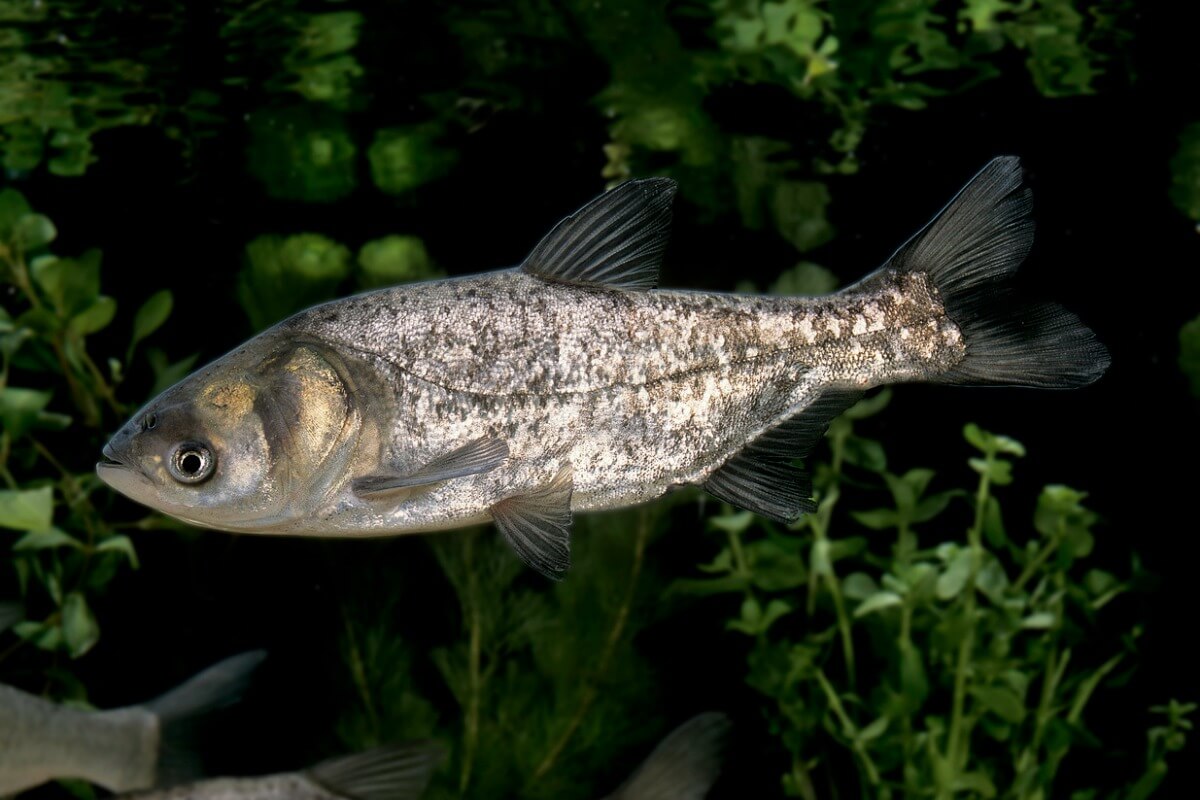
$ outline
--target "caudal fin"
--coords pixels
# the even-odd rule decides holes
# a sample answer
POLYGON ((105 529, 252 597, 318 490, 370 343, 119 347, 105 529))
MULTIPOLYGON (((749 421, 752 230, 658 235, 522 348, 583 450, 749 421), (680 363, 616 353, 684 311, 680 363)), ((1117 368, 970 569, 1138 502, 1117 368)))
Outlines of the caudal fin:
POLYGON ((1021 165, 1017 156, 996 157, 980 171, 930 223, 896 251, 881 270, 926 273, 938 291, 947 315, 960 327, 966 346, 966 356, 956 367, 930 380, 959 384, 1000 384, 1047 388, 1074 388, 1092 383, 1104 373, 1110 362, 1109 353, 1077 316, 1056 304, 1022 299, 1009 287, 1012 276, 1028 254, 1033 238, 1030 189, 1023 187, 1021 165))
POLYGON ((255 650, 230 657, 204 670, 168 692, 141 706, 157 716, 159 722, 160 740, 156 772, 156 785, 163 786, 175 784, 198 777, 201 771, 195 745, 199 725, 207 715, 233 704, 242 698, 249 685, 252 674, 265 658, 265 651, 255 650))
POLYGON ((664 738, 621 788, 611 795, 606 800, 703 800, 720 773, 721 759, 731 725, 727 716, 717 712, 708 712, 696 716, 683 723, 664 738))
POLYGON ((414 800, 422 795, 430 781, 433 773, 445 757, 445 750, 436 743, 423 741, 406 744, 385 746, 359 753, 326 761, 306 771, 306 775, 334 795, 352 800, 414 800))

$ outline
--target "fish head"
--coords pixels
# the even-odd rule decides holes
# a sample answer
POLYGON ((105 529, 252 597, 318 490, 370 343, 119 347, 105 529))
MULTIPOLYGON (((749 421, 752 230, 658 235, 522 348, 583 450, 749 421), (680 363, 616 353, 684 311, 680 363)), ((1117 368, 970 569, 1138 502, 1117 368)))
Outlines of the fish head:
POLYGON ((196 525, 232 531, 287 533, 287 521, 310 513, 344 471, 337 466, 352 456, 360 420, 342 373, 320 346, 292 342, 252 343, 228 355, 162 393, 131 418, 102 450, 106 460, 96 465, 99 477, 113 489, 144 505, 196 525))

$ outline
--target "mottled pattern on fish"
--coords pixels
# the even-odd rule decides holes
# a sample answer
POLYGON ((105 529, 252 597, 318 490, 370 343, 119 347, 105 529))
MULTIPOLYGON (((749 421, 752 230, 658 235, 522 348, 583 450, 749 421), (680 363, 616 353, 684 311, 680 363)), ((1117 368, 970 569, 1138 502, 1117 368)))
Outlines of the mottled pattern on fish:
POLYGON ((1088 385, 1107 368, 1108 354, 1076 316, 1053 304, 1020 301, 1008 286, 1033 241, 1029 199, 1016 158, 1000 158, 987 165, 940 214, 871 275, 833 295, 816 298, 747 296, 654 289, 668 234, 674 183, 663 178, 629 182, 601 196, 557 225, 517 269, 393 288, 327 303, 284 321, 161 395, 122 429, 107 447, 99 475, 125 494, 182 519, 227 530, 266 533, 369 536, 438 530, 493 520, 521 558, 547 574, 559 575, 569 563, 567 537, 572 512, 624 507, 656 498, 676 485, 697 484, 721 499, 785 523, 814 508, 810 480, 791 465, 809 453, 832 419, 868 387, 909 380, 1063 388, 1088 385))
MULTIPOLYGON (((359 387, 353 398, 391 433, 381 461, 402 472, 485 434, 504 438, 512 455, 507 467, 473 479, 475 491, 465 498, 461 484, 444 496, 434 490, 427 502, 440 508, 448 525, 473 516, 515 489, 547 480, 566 464, 573 470, 573 511, 621 507, 657 497, 673 485, 697 483, 760 432, 806 406, 823 387, 864 387, 941 372, 963 357, 962 338, 920 275, 901 275, 888 282, 827 298, 805 299, 664 291, 628 292, 553 284, 515 270, 390 289, 319 306, 284 323, 284 338, 327 346, 344 358, 359 387)), ((365 530, 358 516, 349 523, 364 534, 411 523, 422 510, 409 503, 382 511, 365 530)), ((369 506, 344 495, 345 509, 369 506)), ((338 513, 321 520, 338 525, 338 513)))

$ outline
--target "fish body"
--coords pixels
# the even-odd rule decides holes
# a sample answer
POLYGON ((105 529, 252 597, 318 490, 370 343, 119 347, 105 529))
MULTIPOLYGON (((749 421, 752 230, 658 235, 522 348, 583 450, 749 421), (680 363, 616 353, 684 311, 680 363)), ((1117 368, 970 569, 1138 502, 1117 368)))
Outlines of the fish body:
POLYGON ((668 230, 674 183, 657 178, 623 184, 561 222, 516 269, 390 288, 319 305, 286 320, 164 393, 116 434, 97 470, 105 481, 135 499, 192 523, 231 531, 330 536, 372 536, 431 531, 493 521, 523 559, 547 574, 558 576, 568 564, 567 533, 573 512, 620 508, 652 500, 676 486, 699 484, 717 497, 776 519, 789 520, 812 508, 808 479, 789 465, 810 450, 833 418, 870 387, 906 380, 1067 387, 1090 383, 1108 366, 1106 351, 1074 316, 1054 305, 1019 303, 1002 288, 1033 240, 1028 201, 1016 159, 995 159, 932 222, 864 281, 825 297, 768 297, 653 289, 668 230))
POLYGON ((160 790, 123 795, 128 800, 415 800, 423 794, 434 771, 444 758, 444 751, 437 744, 419 742, 410 744, 386 746, 344 757, 331 759, 306 770, 255 777, 216 778, 160 790))
POLYGON ((199 716, 235 701, 245 689, 250 674, 264 656, 259 651, 236 656, 214 665, 165 695, 143 705, 104 711, 91 711, 63 706, 6 685, 0 685, 0 796, 5 796, 60 778, 82 779, 116 792, 148 788, 194 772, 186 751, 171 746, 174 741, 186 739, 186 732, 199 716))

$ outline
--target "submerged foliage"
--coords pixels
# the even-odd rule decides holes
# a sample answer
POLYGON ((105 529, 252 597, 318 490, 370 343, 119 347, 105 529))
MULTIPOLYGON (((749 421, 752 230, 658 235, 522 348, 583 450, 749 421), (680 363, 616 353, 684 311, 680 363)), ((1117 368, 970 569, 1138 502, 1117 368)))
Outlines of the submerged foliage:
MULTIPOLYGON (((100 484, 92 469, 108 428, 121 421, 133 408, 118 397, 126 374, 137 361, 148 361, 162 384, 174 382, 190 368, 191 360, 169 366, 161 349, 139 354, 139 346, 167 320, 173 304, 170 292, 152 293, 132 317, 124 353, 107 359, 92 356, 89 339, 112 325, 117 313, 117 301, 101 292, 101 253, 93 249, 76 258, 55 255, 49 250, 58 233, 50 219, 33 211, 19 191, 0 190, 0 285, 15 301, 11 310, 0 308, 0 480, 0 527, 21 532, 9 545, 26 618, 13 629, 21 641, 48 652, 78 658, 95 646, 101 631, 91 605, 125 565, 137 569, 138 559, 130 538, 104 516, 105 496, 93 497, 100 484)), ((84 689, 67 670, 47 673, 57 684, 53 692, 84 700, 84 689)), ((0 669, 15 649, 0 652, 0 669)))
MULTIPOLYGON (((709 524, 727 540, 716 559, 700 568, 714 577, 677 583, 682 592, 741 594, 740 611, 726 625, 753 640, 747 659, 747 681, 768 700, 767 715, 793 757, 781 780, 786 795, 795 797, 902 796, 1052 797, 1060 795, 1059 766, 1076 748, 1101 746, 1085 725, 1085 714, 1096 697, 1128 675, 1142 629, 1137 624, 1113 636, 1104 610, 1142 579, 1137 566, 1129 579, 1087 565, 1095 545, 1096 514, 1083 505, 1086 494, 1062 485, 1045 486, 1028 523, 1015 532, 1004 520, 997 490, 1013 482, 1014 460, 1027 454, 1019 442, 967 424, 963 435, 975 452, 967 462, 977 478, 974 488, 931 491, 936 474, 921 467, 891 473, 881 444, 855 434, 854 423, 882 410, 889 397, 886 392, 853 408, 830 426, 831 461, 817 469, 818 511, 785 530, 745 512, 715 516, 709 524), (845 488, 866 485, 888 493, 890 506, 849 512, 858 529, 835 537, 836 514, 845 488), (963 538, 948 536, 949 508, 966 502, 972 513, 963 538), (839 750, 853 758, 859 782, 857 792, 844 782, 839 750)), ((1183 748, 1193 707, 1172 704, 1151 710, 1169 715, 1167 728, 1151 727, 1144 771, 1123 788, 1093 784, 1070 787, 1071 797, 1147 797, 1166 774, 1166 756, 1183 748)))
MULTIPOLYGON (((0 157, 8 180, 50 186, 66 207, 74 189, 162 164, 115 163, 152 139, 175 143, 185 181, 245 192, 256 219, 228 234, 231 243, 219 268, 190 257, 184 245, 178 266, 225 295, 217 332, 189 318, 176 358, 259 330, 316 301, 440 274, 459 241, 507 225, 537 203, 538 191, 522 184, 540 153, 511 148, 511 130, 542 143, 558 137, 596 183, 667 174, 681 182, 681 218, 795 266, 755 276, 778 294, 825 294, 837 277, 816 262, 850 238, 844 208, 887 140, 883 130, 918 124, 957 95, 1002 80, 1034 98, 1079 97, 1134 81, 1129 62, 1130 0, 463 0, 455 4, 220 0, 202 6, 167 0, 154 13, 129 13, 129 3, 0 0, 0 157), (482 163, 514 184, 498 190, 468 178, 482 163), (414 211, 381 238, 375 223, 414 211)), ((337 673, 329 677, 330 734, 317 758, 378 743, 431 736, 451 752, 427 797, 597 798, 611 789, 677 719, 667 703, 671 677, 647 659, 648 641, 681 611, 727 616, 727 639, 701 643, 742 665, 713 679, 747 684, 737 735, 757 751, 740 753, 774 797, 1148 797, 1187 742, 1196 706, 1163 696, 1138 720, 1146 734, 1097 729, 1106 701, 1137 675, 1143 626, 1139 564, 1114 570, 1112 541, 1131 532, 1106 529, 1083 488, 1049 484, 1030 503, 1015 499, 1024 449, 1017 441, 968 426, 969 483, 939 465, 889 470, 896 452, 864 434, 888 402, 888 393, 857 406, 831 427, 829 458, 817 465, 818 512, 790 529, 727 508, 666 503, 613 515, 579 517, 567 580, 549 585, 528 571, 487 531, 429 537, 433 556, 420 564, 370 566, 337 601, 336 625, 304 632, 303 653, 338 648, 337 673), (651 545, 674 521, 676 528, 707 528, 721 539, 702 576, 680 579, 671 555, 651 545)), ((139 403, 187 374, 196 355, 172 363, 162 345, 176 321, 159 276, 150 283, 93 251, 66 257, 54 224, 12 189, 0 191, 0 600, 20 599, 25 619, 0 642, 0 681, 19 681, 52 697, 86 703, 88 666, 105 631, 136 629, 141 622, 104 613, 138 564, 138 531, 178 525, 96 491, 100 445, 139 403)), ((1190 220, 1200 219, 1200 131, 1184 126, 1172 164, 1169 197, 1190 220)), ((1180 331, 1180 363, 1200 397, 1200 318, 1180 331)), ((197 592, 220 596, 234 563, 245 557, 234 545, 197 592)), ((273 727, 293 767, 313 745, 273 727)), ((743 273, 707 275, 714 287, 755 290, 743 273)), ((202 548, 172 538, 184 563, 202 548)))

